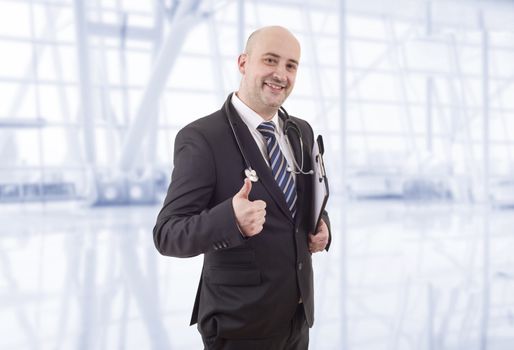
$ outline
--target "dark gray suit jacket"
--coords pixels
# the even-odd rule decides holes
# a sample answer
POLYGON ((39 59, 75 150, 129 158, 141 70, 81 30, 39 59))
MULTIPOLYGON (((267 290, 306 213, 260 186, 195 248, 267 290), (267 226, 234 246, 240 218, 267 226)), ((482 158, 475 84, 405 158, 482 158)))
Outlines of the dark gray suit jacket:
MULTIPOLYGON (((312 175, 296 175, 298 213, 294 221, 287 207, 284 196, 274 179, 247 127, 233 108, 230 95, 221 110, 187 125, 176 135, 172 180, 154 229, 154 242, 159 252, 164 255, 178 257, 188 257, 204 254, 204 262, 192 317, 191 324, 198 322, 199 330, 204 337, 217 336, 230 339, 247 338, 263 338, 272 336, 288 327, 300 299, 303 303, 308 324, 312 327, 314 314, 313 277, 311 255, 308 249, 308 234, 311 227, 312 193, 312 175), (238 229, 232 205, 232 198, 243 185, 245 164, 227 119, 227 113, 231 114, 233 125, 246 155, 259 177, 259 182, 253 183, 249 199, 253 201, 259 199, 266 202, 266 220, 262 233, 245 240, 238 229)), ((312 169, 310 151, 313 145, 313 131, 306 121, 292 117, 303 133, 305 169, 312 169)), ((298 137, 292 132, 289 139, 298 162, 301 158, 298 137)), ((329 219, 325 214, 324 220, 329 225, 329 219)))

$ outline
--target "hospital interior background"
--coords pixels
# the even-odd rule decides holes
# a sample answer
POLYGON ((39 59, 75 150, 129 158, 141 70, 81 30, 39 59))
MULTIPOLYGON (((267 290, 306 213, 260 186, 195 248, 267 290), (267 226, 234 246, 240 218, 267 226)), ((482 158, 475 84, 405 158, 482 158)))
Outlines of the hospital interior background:
POLYGON ((203 258, 177 259, 160 256, 153 246, 152 229, 170 179, 174 136, 182 126, 219 108, 229 92, 237 90, 239 80, 236 59, 249 33, 261 26, 275 24, 286 26, 298 36, 303 49, 296 87, 285 106, 291 114, 305 118, 325 140, 325 159, 332 192, 328 207, 332 222, 333 245, 329 253, 315 254, 316 323, 311 332, 311 350, 514 350, 514 16, 514 2, 505 0, 218 0, 91 0, 0 0, 0 335, 0 349, 168 349, 191 350, 203 348, 195 328, 188 325, 203 258))

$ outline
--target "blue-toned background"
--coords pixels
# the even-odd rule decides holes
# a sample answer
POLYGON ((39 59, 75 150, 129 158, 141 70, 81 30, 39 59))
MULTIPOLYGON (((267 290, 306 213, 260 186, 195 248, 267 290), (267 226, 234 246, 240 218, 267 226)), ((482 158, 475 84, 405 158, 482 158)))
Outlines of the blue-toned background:
POLYGON ((288 27, 302 43, 302 57, 295 89, 285 105, 290 114, 305 118, 325 140, 327 170, 331 186, 330 212, 334 239, 330 253, 315 254, 316 323, 311 332, 311 350, 514 350, 514 58, 514 2, 505 0, 250 0, 153 0, 0 0, 0 350, 42 349, 164 349, 193 350, 203 348, 195 328, 188 326, 203 257, 182 260, 160 256, 153 246, 152 229, 171 175, 174 137, 182 126, 219 108, 228 94, 238 88, 237 57, 248 35, 261 25, 278 24, 288 27))

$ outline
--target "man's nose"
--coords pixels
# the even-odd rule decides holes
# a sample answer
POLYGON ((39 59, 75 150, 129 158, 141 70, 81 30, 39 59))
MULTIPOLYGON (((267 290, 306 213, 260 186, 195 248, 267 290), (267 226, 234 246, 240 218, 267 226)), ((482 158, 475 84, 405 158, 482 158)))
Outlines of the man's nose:
POLYGON ((281 66, 282 65, 277 65, 273 73, 273 77, 278 80, 282 82, 287 80, 287 72, 286 68, 281 66))

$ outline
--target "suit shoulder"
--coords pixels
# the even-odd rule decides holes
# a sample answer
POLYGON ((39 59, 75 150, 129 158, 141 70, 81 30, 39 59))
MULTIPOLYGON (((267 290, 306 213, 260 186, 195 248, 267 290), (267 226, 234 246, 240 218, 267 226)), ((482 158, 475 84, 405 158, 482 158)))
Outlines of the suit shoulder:
POLYGON ((312 140, 314 139, 314 135, 313 130, 310 124, 305 120, 297 117, 291 116, 290 115, 291 120, 300 128, 303 137, 308 138, 308 140, 312 140))
POLYGON ((294 116, 290 116, 291 120, 297 124, 298 126, 306 128, 311 129, 310 123, 305 120, 294 116))
POLYGON ((198 119, 190 123, 181 129, 178 133, 196 133, 201 134, 204 138, 209 139, 220 135, 227 131, 228 122, 224 112, 219 110, 211 114, 198 119))

